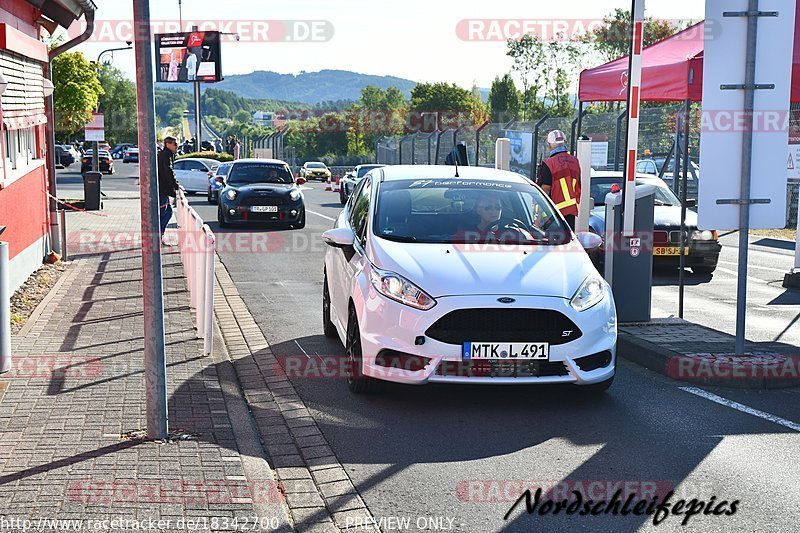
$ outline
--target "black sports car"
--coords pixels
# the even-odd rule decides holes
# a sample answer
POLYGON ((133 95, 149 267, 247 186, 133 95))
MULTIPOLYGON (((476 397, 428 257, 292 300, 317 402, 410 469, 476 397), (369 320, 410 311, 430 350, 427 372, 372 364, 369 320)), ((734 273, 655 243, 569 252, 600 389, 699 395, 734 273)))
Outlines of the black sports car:
POLYGON ((347 201, 347 200, 354 190, 357 183, 372 169, 387 166, 380 164, 366 164, 357 166, 357 167, 340 180, 340 202, 343 206, 347 201))
MULTIPOLYGON (((648 184, 656 186, 653 243, 653 267, 679 267, 681 237, 680 230, 681 203, 664 181, 654 176, 644 176, 640 174, 636 180, 637 184, 648 184)), ((721 249, 716 231, 697 229, 697 213, 687 209, 686 224, 687 248, 685 248, 685 266, 690 267, 695 274, 711 274, 716 269, 721 249)), ((591 231, 604 237, 605 230, 605 198, 615 184, 622 187, 622 176, 620 172, 593 172, 591 180, 591 195, 596 207, 591 211, 589 223, 591 231)), ((597 262, 602 263, 603 253, 599 253, 592 256, 597 262)), ((696 204, 693 199, 687 204, 691 207, 696 204)))
POLYGON ((227 177, 224 188, 219 192, 218 221, 221 227, 233 224, 260 223, 278 223, 298 229, 305 226, 306 215, 303 195, 286 163, 278 160, 262 159, 246 159, 235 161, 227 177))

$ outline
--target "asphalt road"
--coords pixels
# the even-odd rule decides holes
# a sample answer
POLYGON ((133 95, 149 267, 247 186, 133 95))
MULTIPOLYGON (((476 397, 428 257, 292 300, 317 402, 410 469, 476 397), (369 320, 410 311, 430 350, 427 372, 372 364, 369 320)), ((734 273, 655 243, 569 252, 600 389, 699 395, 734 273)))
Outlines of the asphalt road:
MULTIPOLYGON (((800 516, 796 503, 800 497, 800 466, 794 457, 800 446, 799 390, 759 391, 705 390, 778 418, 766 419, 690 393, 679 384, 623 361, 614 384, 605 396, 589 398, 564 389, 523 387, 387 386, 376 396, 350 395, 342 377, 298 377, 293 382, 377 520, 398 517, 410 519, 410 530, 434 530, 427 517, 458 531, 631 531, 655 528, 651 517, 528 515, 520 505, 506 521, 502 518, 513 505, 519 486, 558 485, 571 490, 594 481, 611 488, 594 493, 608 500, 620 482, 628 482, 637 496, 648 497, 647 487, 676 488, 676 499, 741 500, 734 516, 697 515, 689 520, 688 531, 795 530, 800 516)), ((221 250, 221 258, 277 356, 307 357, 310 362, 343 355, 343 346, 322 336, 321 301, 324 245, 319 237, 339 210, 338 196, 314 182, 305 192, 308 214, 304 230, 219 230, 214 208, 198 195, 190 201, 223 240, 225 233, 237 233, 241 244, 251 233, 268 235, 270 253, 250 253, 245 245, 221 250)), ((750 338, 775 338, 790 324, 799 310, 798 295, 768 285, 787 261, 785 250, 759 245, 753 255, 750 338)), ((733 316, 731 275, 722 270, 711 279, 690 276, 691 286, 687 290, 687 318, 728 330, 733 316)), ((654 301, 657 315, 675 312, 677 273, 658 275, 654 301)), ((661 531, 683 530, 680 517, 668 517, 657 529, 661 531)), ((786 330, 780 340, 797 340, 797 333, 786 330)), ((732 261, 736 251, 726 248, 722 259, 732 261)))
MULTIPOLYGON (((115 193, 124 193, 128 195, 139 191, 138 179, 139 173, 139 165, 135 163, 124 164, 121 160, 114 160, 115 174, 111 175, 104 174, 101 180, 101 191, 107 195, 111 196, 115 193)), ((58 195, 62 199, 83 199, 83 181, 80 169, 80 162, 76 162, 67 168, 56 170, 58 195)))

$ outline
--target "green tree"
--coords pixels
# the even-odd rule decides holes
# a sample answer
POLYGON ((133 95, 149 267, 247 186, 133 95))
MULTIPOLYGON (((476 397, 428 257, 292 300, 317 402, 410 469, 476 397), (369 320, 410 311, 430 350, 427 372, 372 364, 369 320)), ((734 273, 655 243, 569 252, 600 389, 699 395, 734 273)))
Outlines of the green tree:
POLYGON ((488 99, 492 122, 507 122, 512 119, 518 117, 520 108, 520 93, 517 88, 511 75, 507 74, 500 78, 499 76, 494 79, 488 99))
POLYGON ((476 124, 483 122, 487 117, 485 105, 469 91, 454 84, 441 83, 422 83, 415 86, 411 91, 410 108, 411 112, 420 112, 427 111, 440 113, 440 128, 451 128, 463 126, 467 123, 476 124))
MULTIPOLYGON (((591 45, 607 61, 614 60, 628 54, 630 49, 630 40, 631 24, 630 11, 624 9, 616 8, 614 12, 610 13, 603 18, 603 25, 595 29, 586 35, 584 40, 591 45)), ((644 45, 648 46, 671 36, 688 24, 681 23, 676 25, 669 21, 655 19, 648 17, 644 21, 643 41, 644 45)))
POLYGON ((91 121, 93 111, 97 108, 99 97, 104 93, 95 65, 86 60, 81 52, 64 53, 52 60, 54 92, 54 110, 56 114, 56 128, 65 133, 74 133, 84 128, 87 123, 91 121))
POLYGON ((235 123, 244 124, 249 124, 251 121, 251 116, 249 112, 245 110, 241 110, 236 112, 233 118, 235 123))
POLYGON ((98 110, 105 115, 106 140, 113 145, 120 142, 137 142, 138 134, 136 91, 134 83, 126 78, 120 69, 110 66, 102 66, 99 70, 99 79, 105 93, 99 97, 98 110))

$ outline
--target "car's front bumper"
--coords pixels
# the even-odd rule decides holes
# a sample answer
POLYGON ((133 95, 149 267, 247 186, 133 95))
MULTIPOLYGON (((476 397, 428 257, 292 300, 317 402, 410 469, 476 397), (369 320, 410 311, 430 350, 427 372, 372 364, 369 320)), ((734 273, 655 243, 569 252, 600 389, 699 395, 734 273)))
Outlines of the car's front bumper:
POLYGON ((225 195, 220 196, 217 192, 216 197, 220 198, 220 204, 225 216, 226 222, 232 224, 261 223, 279 223, 292 224, 299 223, 303 216, 304 210, 304 203, 302 199, 277 206, 278 212, 252 212, 250 206, 242 206, 235 202, 230 201, 225 195))
MULTIPOLYGON (((498 298, 506 295, 457 296, 439 298, 435 307, 427 311, 420 311, 385 298, 371 288, 367 301, 363 302, 359 318, 365 375, 388 381, 411 384, 423 384, 433 382, 475 384, 567 383, 582 385, 603 382, 615 374, 617 332, 614 302, 611 293, 600 303, 585 312, 575 311, 566 299, 549 297, 515 296, 516 302, 511 305, 498 304, 498 298), (458 372, 442 372, 440 365, 444 364, 452 370, 460 365, 470 367, 462 358, 463 345, 440 342, 426 335, 426 331, 439 319, 451 312, 463 309, 508 309, 513 307, 520 309, 542 309, 560 312, 572 321, 581 331, 581 337, 565 344, 550 346, 549 363, 562 364, 564 369, 554 375, 545 371, 540 375, 520 375, 513 378, 513 373, 499 372, 493 377, 481 375, 462 375, 458 372), (383 349, 431 359, 423 370, 407 370, 401 367, 388 368, 376 363, 376 358, 383 349), (594 370, 582 371, 575 359, 610 351, 611 357, 610 364, 594 370), (419 336, 426 337, 423 345, 416 344, 419 336)), ((499 364, 507 364, 509 360, 500 360, 499 364)), ((535 337, 527 342, 540 342, 535 337)))

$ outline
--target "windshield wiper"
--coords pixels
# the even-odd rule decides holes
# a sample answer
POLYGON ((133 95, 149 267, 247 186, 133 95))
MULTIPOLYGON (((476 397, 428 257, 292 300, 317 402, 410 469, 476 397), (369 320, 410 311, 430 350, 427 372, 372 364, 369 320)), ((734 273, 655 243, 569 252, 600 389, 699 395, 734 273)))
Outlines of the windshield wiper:
POLYGON ((408 243, 417 242, 417 238, 412 236, 400 235, 385 234, 381 234, 380 237, 391 241, 408 243))

